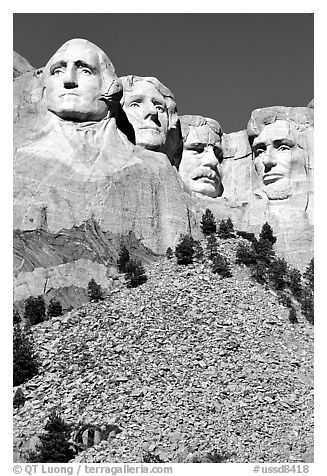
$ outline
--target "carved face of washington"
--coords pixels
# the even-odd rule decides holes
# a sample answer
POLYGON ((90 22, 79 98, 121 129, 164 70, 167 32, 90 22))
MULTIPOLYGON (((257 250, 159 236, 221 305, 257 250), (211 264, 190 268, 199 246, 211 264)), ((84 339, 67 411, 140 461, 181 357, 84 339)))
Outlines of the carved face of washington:
POLYGON ((96 121, 100 120, 107 115, 108 109, 106 102, 100 99, 102 95, 116 77, 113 67, 109 59, 100 48, 86 40, 76 39, 67 42, 58 50, 45 67, 45 96, 48 109, 59 117, 63 119, 81 122, 82 121, 96 121))
POLYGON ((252 148, 254 155, 254 163, 256 171, 262 178, 264 189, 269 199, 286 199, 291 193, 291 175, 293 163, 298 158, 296 152, 298 148, 294 134, 290 129, 290 125, 288 121, 284 120, 278 120, 275 122, 265 126, 258 136, 253 140, 252 148))
POLYGON ((198 196, 207 196, 213 198, 221 196, 223 192, 223 188, 221 180, 222 172, 220 163, 222 159, 221 136, 221 130, 219 125, 216 121, 198 116, 180 116, 184 145, 182 159, 179 168, 179 172, 182 179, 187 190, 198 196))

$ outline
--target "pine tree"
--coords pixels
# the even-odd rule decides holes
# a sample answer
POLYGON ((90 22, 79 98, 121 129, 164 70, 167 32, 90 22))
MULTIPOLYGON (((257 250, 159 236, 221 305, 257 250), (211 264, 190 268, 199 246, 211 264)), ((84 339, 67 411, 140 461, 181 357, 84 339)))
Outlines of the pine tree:
POLYGON ((194 243, 194 259, 199 262, 201 262, 203 258, 204 254, 204 251, 202 246, 200 242, 200 241, 195 240, 194 243))
POLYGON ((174 255, 173 254, 173 249, 172 251, 171 247, 168 247, 166 251, 166 258, 170 260, 172 259, 174 255))
POLYGON ((117 266, 120 273, 125 273, 125 269, 127 264, 130 260, 130 254, 128 250, 124 244, 122 244, 120 248, 119 256, 117 262, 117 266))
POLYGON ((267 240, 272 244, 270 245, 274 245, 277 239, 276 236, 273 235, 273 231, 268 222, 266 222, 262 227, 259 235, 259 239, 263 240, 267 240))
POLYGON ((290 268, 288 272, 288 278, 287 276, 288 282, 288 287, 296 299, 300 300, 302 296, 302 292, 301 275, 300 271, 295 268, 290 268))
POLYGON ((267 266, 269 266, 273 259, 275 255, 271 242, 267 239, 263 238, 259 238, 259 240, 254 240, 251 244, 251 246, 257 257, 257 261, 260 261, 267 266))
POLYGON ((298 323, 298 321, 297 317, 296 310, 292 307, 289 312, 289 320, 292 324, 297 323, 298 323))
POLYGON ((271 262, 269 269, 269 277, 272 283, 276 290, 281 290, 285 288, 287 284, 288 274, 288 265, 285 259, 283 258, 277 258, 271 262))
POLYGON ((103 293, 101 287, 101 285, 97 284, 93 277, 89 282, 88 285, 88 292, 89 300, 91 301, 98 302, 99 300, 103 300, 103 293))
POLYGON ((14 324, 19 324, 21 322, 21 318, 19 313, 17 309, 18 308, 13 307, 13 324, 16 325, 14 324))
POLYGON ((207 237, 206 249, 208 254, 208 258, 211 260, 213 260, 213 259, 217 254, 218 245, 216 237, 214 234, 212 234, 207 237))
POLYGON ((234 224, 233 223, 230 217, 228 218, 227 218, 226 222, 227 228, 229 231, 230 238, 231 237, 235 236, 234 224))
POLYGON ((175 250, 175 255, 177 259, 177 263, 179 264, 186 265, 190 264, 193 262, 194 252, 194 240, 192 236, 190 235, 181 235, 180 238, 179 242, 176 247, 175 250))
POLYGON ((22 389, 19 387, 16 391, 14 395, 13 402, 13 407, 18 409, 25 404, 25 397, 22 389))
POLYGON ((37 298, 31 296, 25 301, 25 306, 24 317, 29 321, 31 325, 35 325, 44 321, 46 316, 46 308, 44 300, 42 296, 38 296, 37 298))
POLYGON ((226 220, 221 220, 219 224, 217 234, 219 238, 226 239, 230 238, 234 236, 234 226, 231 219, 229 218, 226 220))
POLYGON ((220 254, 217 254, 213 259, 211 268, 214 273, 216 273, 225 278, 227 277, 231 277, 232 275, 229 262, 227 258, 220 254))
POLYGON ((128 287, 136 287, 146 282, 147 281, 147 277, 145 271, 145 270, 140 261, 131 259, 127 264, 125 268, 125 274, 126 272, 125 278, 127 282, 128 287))
POLYGON ((24 383, 33 377, 38 374, 38 362, 33 349, 33 345, 29 337, 25 332, 20 329, 19 325, 14 325, 13 348, 13 385, 16 386, 20 385, 24 383))
POLYGON ((201 223, 201 227, 202 233, 206 236, 216 233, 217 228, 216 223, 215 217, 214 216, 210 209, 207 208, 203 215, 202 216, 201 223))
POLYGON ((29 462, 48 463, 66 463, 73 459, 75 455, 74 451, 69 441, 71 432, 72 431, 71 426, 66 423, 55 410, 52 410, 49 416, 49 418, 44 428, 45 432, 39 435, 40 443, 35 452, 30 455, 29 462))
POLYGON ((313 290, 314 288, 314 258, 312 258, 303 275, 307 285, 313 290))
POLYGON ((51 300, 48 307, 48 314, 50 317, 54 317, 61 316, 62 314, 62 306, 60 302, 54 299, 51 299, 51 300))
POLYGON ((256 253, 251 246, 247 243, 242 242, 238 244, 236 251, 236 263, 239 264, 244 264, 248 266, 255 264, 257 260, 257 256, 256 253))
POLYGON ((256 264, 252 265, 251 268, 251 275, 258 283, 262 284, 266 283, 267 279, 267 272, 268 272, 266 264, 261 261, 257 261, 256 264))

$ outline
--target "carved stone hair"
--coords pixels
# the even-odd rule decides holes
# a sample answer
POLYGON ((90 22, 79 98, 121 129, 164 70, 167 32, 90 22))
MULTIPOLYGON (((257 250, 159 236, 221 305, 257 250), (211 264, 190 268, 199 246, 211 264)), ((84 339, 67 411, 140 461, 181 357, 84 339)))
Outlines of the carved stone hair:
POLYGON ((276 106, 258 109, 253 111, 247 126, 247 132, 250 144, 252 145, 254 139, 260 134, 264 127, 277 121, 278 120, 285 120, 289 122, 290 126, 290 131, 294 132, 297 137, 299 146, 303 149, 302 135, 308 128, 313 126, 314 122, 314 114, 312 108, 304 107, 293 107, 276 106))
POLYGON ((115 69, 111 61, 104 51, 94 44, 87 40, 83 39, 76 38, 67 41, 62 45, 50 59, 47 63, 43 71, 43 80, 50 74, 50 67, 53 61, 53 58, 61 51, 66 49, 71 46, 86 47, 92 48, 97 53, 100 66, 100 73, 102 81, 101 93, 102 93, 105 99, 107 95, 117 94, 118 93, 122 94, 121 90, 121 86, 117 80, 117 76, 115 73, 115 69))
POLYGON ((187 139, 191 127, 198 127, 206 125, 216 134, 221 138, 222 136, 222 130, 220 124, 216 120, 201 116, 197 115, 184 115, 179 117, 180 121, 183 140, 184 143, 187 139))
POLYGON ((124 105, 124 93, 128 91, 132 91, 135 83, 141 81, 145 81, 151 83, 160 93, 164 97, 168 113, 168 129, 176 129, 178 121, 177 109, 175 100, 174 96, 171 91, 156 78, 154 77, 142 77, 133 75, 129 75, 118 78, 122 82, 123 92, 123 96, 121 100, 121 104, 124 105))

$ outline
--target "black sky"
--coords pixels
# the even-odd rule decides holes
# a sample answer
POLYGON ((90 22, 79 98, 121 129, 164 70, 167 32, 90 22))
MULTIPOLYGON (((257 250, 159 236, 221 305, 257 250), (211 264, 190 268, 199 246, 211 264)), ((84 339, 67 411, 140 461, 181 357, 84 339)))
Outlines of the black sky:
POLYGON ((180 114, 198 114, 217 119, 225 132, 237 131, 245 128, 252 110, 256 108, 275 105, 296 106, 306 106, 313 97, 313 33, 314 15, 294 13, 286 14, 223 14, 219 13, 187 14, 155 14, 67 13, 22 14, 16 13, 14 17, 14 49, 36 67, 43 67, 52 54, 66 41, 72 38, 85 38, 96 44, 108 54, 114 65, 118 76, 133 74, 144 76, 155 76, 173 91, 180 114))

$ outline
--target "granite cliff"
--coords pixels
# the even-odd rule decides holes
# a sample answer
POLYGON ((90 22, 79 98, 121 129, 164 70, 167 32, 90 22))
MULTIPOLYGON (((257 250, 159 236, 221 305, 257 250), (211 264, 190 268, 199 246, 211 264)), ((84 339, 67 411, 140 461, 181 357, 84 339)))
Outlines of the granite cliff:
MULTIPOLYGON (((194 196, 186 190, 178 172, 182 140, 173 94, 155 78, 137 78, 131 86, 141 91, 156 91, 168 105, 167 137, 173 137, 173 143, 153 146, 153 135, 145 140, 134 124, 127 97, 108 57, 100 51, 102 72, 101 81, 107 88, 98 101, 105 108, 102 116, 85 118, 67 117, 60 111, 54 111, 49 96, 55 76, 51 76, 51 60, 45 68, 35 70, 19 55, 15 55, 14 68, 14 253, 14 298, 20 306, 29 295, 44 295, 47 301, 55 295, 68 307, 85 301, 87 283, 92 277, 106 289, 110 288, 120 244, 124 242, 130 248, 132 255, 147 263, 162 255, 168 247, 174 247, 181 233, 192 233, 196 238, 200 236, 199 225, 204 208, 210 208, 218 220, 230 216, 238 229, 258 232, 264 222, 268 220, 278 238, 276 249, 294 265, 304 270, 313 253, 312 207, 313 135, 313 109, 272 107, 254 111, 250 119, 252 126, 260 133, 267 124, 266 112, 276 120, 282 119, 296 124, 299 130, 304 172, 297 172, 291 181, 293 192, 284 199, 272 200, 268 197, 262 184, 262 177, 254 165, 249 129, 221 136, 223 194, 216 198, 194 196), (137 133, 133 136, 125 126, 127 117, 137 133)), ((85 40, 72 40, 75 52, 79 42, 84 41, 88 48, 99 49, 85 40)), ((56 54, 70 52, 72 42, 68 42, 56 54)), ((157 125, 156 138, 163 134, 157 125)), ((153 114, 161 114, 158 108, 153 114)))

